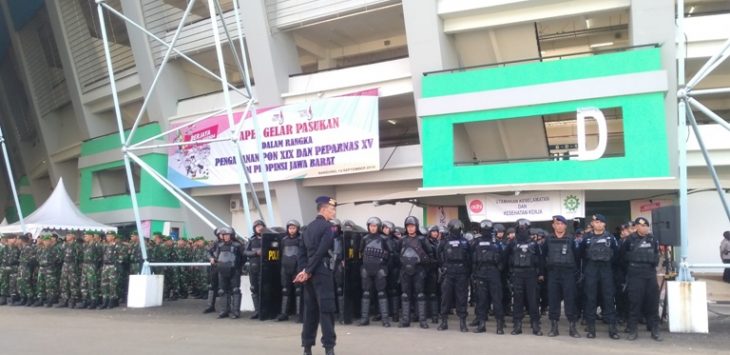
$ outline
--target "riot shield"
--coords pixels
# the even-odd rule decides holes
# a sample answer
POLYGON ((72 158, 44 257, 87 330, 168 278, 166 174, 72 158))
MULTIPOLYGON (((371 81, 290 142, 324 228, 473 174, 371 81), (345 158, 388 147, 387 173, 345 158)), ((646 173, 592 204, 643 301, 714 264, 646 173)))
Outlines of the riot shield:
POLYGON ((365 234, 365 230, 358 226, 344 226, 343 231, 344 257, 344 270, 343 274, 344 280, 343 284, 345 305, 344 322, 348 324, 352 322, 353 318, 358 318, 360 313, 361 299, 362 295, 360 271, 360 267, 362 263, 359 253, 361 240, 365 234))
POLYGON ((280 241, 281 235, 272 230, 268 230, 262 234, 261 271, 259 290, 260 294, 259 301, 259 319, 263 321, 276 318, 280 311, 281 307, 281 291, 280 272, 281 268, 280 261, 280 241))

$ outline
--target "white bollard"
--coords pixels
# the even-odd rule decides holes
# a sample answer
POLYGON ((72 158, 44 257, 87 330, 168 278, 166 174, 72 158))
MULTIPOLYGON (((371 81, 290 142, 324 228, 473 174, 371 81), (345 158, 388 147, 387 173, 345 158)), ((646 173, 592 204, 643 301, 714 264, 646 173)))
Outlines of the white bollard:
POLYGON ((669 328, 670 332, 689 333, 709 333, 706 282, 697 281, 689 282, 669 281, 667 290, 668 304, 669 328))
POLYGON ((127 300, 127 308, 144 308, 162 306, 164 277, 163 275, 130 275, 129 280, 127 300))
POLYGON ((240 285, 241 285, 240 289, 242 294, 242 299, 240 309, 240 311, 253 311, 255 310, 250 290, 250 280, 249 276, 241 276, 241 281, 240 285))

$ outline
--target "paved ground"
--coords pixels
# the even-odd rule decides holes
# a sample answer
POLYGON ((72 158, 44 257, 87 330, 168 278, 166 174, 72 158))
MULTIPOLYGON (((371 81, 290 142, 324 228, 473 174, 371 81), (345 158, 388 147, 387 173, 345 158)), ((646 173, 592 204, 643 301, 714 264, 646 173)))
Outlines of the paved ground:
MULTIPOLYGON (((300 354, 299 341, 300 325, 288 322, 217 319, 213 316, 199 313, 204 306, 201 300, 184 300, 168 303, 157 309, 130 309, 120 308, 109 311, 99 311, 0 306, 0 354, 111 354, 196 354, 300 354)), ((435 330, 384 328, 378 325, 366 327, 337 326, 338 342, 337 353, 350 355, 381 354, 482 354, 498 352, 511 355, 521 346, 530 354, 600 353, 621 354, 692 354, 730 353, 730 316, 730 305, 717 304, 710 307, 710 334, 664 334, 665 342, 659 343, 652 341, 646 332, 641 332, 639 340, 634 342, 608 339, 605 326, 600 326, 597 340, 567 338, 567 324, 562 324, 561 336, 556 338, 530 336, 494 335, 494 321, 488 323, 488 334, 458 333, 456 322, 452 321, 452 329, 442 333, 435 330)), ((324 352, 319 347, 315 354, 324 352)))

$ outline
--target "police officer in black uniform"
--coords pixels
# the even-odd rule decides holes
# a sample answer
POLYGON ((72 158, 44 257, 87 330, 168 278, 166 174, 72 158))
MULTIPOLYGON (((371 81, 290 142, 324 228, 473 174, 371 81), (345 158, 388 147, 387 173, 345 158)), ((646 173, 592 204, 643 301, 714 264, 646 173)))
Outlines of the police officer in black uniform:
POLYGON ((612 261, 618 250, 617 241, 605 228, 607 219, 601 214, 594 214, 591 223, 592 230, 585 234, 581 247, 585 261, 584 268, 584 278, 585 306, 584 315, 587 327, 586 338, 595 338, 595 327, 598 293, 601 292, 602 305, 601 309, 604 319, 609 325, 609 336, 613 339, 620 339, 616 325, 614 301, 614 292, 612 268, 612 261))
POLYGON ((400 239, 394 234, 395 230, 395 227, 393 223, 389 221, 384 221, 383 224, 382 233, 391 251, 391 255, 389 259, 389 263, 387 281, 387 291, 389 302, 389 310, 393 321, 398 323, 399 319, 400 297, 400 265, 398 245, 400 239))
POLYGON ((513 326, 512 335, 522 334, 522 322, 524 315, 525 300, 527 303, 527 307, 530 317, 533 334, 538 336, 542 336, 540 325, 540 314, 538 308, 538 287, 537 283, 539 278, 544 278, 541 257, 541 252, 536 242, 530 240, 530 222, 526 219, 519 219, 517 222, 517 228, 515 232, 515 238, 510 245, 508 249, 508 259, 510 262, 512 277, 514 310, 513 311, 513 326))
POLYGON ((367 220, 366 226, 369 233, 361 240, 359 254, 363 259, 360 271, 361 277, 361 285, 363 291, 361 305, 361 315, 360 326, 369 325, 370 300, 372 287, 375 286, 378 301, 378 305, 383 327, 390 327, 388 312, 388 301, 386 293, 388 266, 388 262, 391 254, 391 250, 384 236, 380 234, 382 227, 382 221, 377 217, 372 217, 367 220))
POLYGON ((437 329, 442 330, 448 329, 448 313, 452 304, 455 306, 457 315, 460 321, 460 331, 464 332, 468 331, 466 319, 467 315, 467 302, 469 275, 471 265, 469 243, 465 238, 463 234, 464 225, 460 220, 454 219, 447 224, 448 234, 445 240, 439 245, 438 254, 442 276, 441 287, 441 322, 437 329))
POLYGON ((280 280, 282 288, 281 314, 278 316, 277 321, 284 321, 289 319, 288 312, 291 298, 294 296, 297 321, 300 324, 303 315, 301 311, 302 301, 302 289, 301 284, 293 284, 294 277, 300 272, 303 265, 298 265, 298 256, 300 252, 304 247, 300 232, 300 223, 296 220, 289 220, 286 225, 287 232, 283 237, 281 241, 282 251, 280 280))
POLYGON ((400 252, 401 272, 401 308, 402 312, 399 327, 410 327, 410 302, 415 297, 417 301, 417 310, 420 326, 421 328, 425 329, 429 328, 426 316, 426 301, 424 291, 424 285, 426 270, 426 266, 435 259, 434 251, 430 243, 427 241, 425 236, 419 234, 418 230, 419 222, 417 218, 413 216, 408 216, 404 222, 406 230, 405 236, 401 239, 399 247, 400 252))
POLYGON ((216 267, 219 279, 218 283, 220 288, 219 295, 225 298, 224 308, 218 316, 218 318, 224 318, 229 316, 235 319, 240 317, 241 292, 240 287, 241 271, 242 271, 244 256, 244 246, 239 242, 234 239, 235 231, 229 227, 221 227, 216 230, 215 234, 220 236, 221 240, 216 242, 209 252, 210 263, 216 267))
POLYGON ((299 265, 304 265, 304 269, 295 277, 294 283, 303 283, 304 291, 304 320, 301 338, 304 355, 312 355, 311 347, 315 345, 318 323, 322 325, 322 341, 326 355, 334 355, 334 350, 336 339, 334 320, 336 311, 333 272, 332 248, 334 243, 332 225, 329 221, 336 217, 336 200, 326 196, 320 196, 316 200, 318 215, 307 227, 303 235, 304 246, 299 255, 299 265))
POLYGON ((245 253, 249 267, 250 289, 255 311, 250 317, 250 319, 259 319, 259 313, 260 301, 259 297, 260 293, 259 289, 262 264, 262 235, 266 227, 265 223, 261 220, 255 220, 252 229, 254 234, 250 237, 248 245, 246 246, 245 253))
MULTIPOLYGON (((216 311, 215 305, 219 287, 218 282, 219 277, 216 264, 212 263, 208 271, 208 286, 207 307, 202 313, 211 313, 216 311)), ((208 254, 210 255, 216 246, 218 242, 222 240, 220 233, 220 228, 216 228, 214 231, 214 235, 216 236, 216 242, 210 244, 208 248, 208 254)))
POLYGON ((652 339, 662 341, 659 331, 658 305, 659 293, 656 275, 656 268, 659 258, 658 242, 650 232, 649 222, 644 217, 638 217, 634 223, 636 230, 623 244, 621 248, 621 254, 627 265, 627 285, 629 300, 629 310, 628 327, 629 331, 628 340, 635 340, 637 336, 637 324, 640 317, 644 316, 650 329, 652 339))
POLYGON ((572 235, 567 232, 567 221, 562 215, 557 215, 552 218, 553 233, 548 236, 544 246, 544 253, 546 257, 547 281, 549 308, 549 316, 551 327, 548 336, 553 337, 559 335, 558 324, 561 312, 561 300, 564 304, 566 317, 569 321, 569 333, 571 337, 577 338, 581 337, 576 328, 576 323, 578 315, 576 303, 576 271, 579 254, 578 247, 572 235))
POLYGON ((344 263, 345 255, 343 234, 341 220, 334 218, 330 220, 333 236, 333 247, 329 255, 332 260, 334 260, 334 280, 336 291, 339 324, 344 324, 345 306, 344 287, 345 277, 345 267, 344 263))
POLYGON ((503 251, 504 260, 503 267, 500 273, 502 289, 502 306, 505 316, 512 316, 511 308, 512 296, 511 287, 509 262, 505 255, 509 245, 506 236, 506 229, 504 225, 500 223, 496 223, 493 228, 494 230, 495 242, 500 245, 503 251))
POLYGON ((496 241, 492 222, 488 220, 482 220, 480 224, 481 237, 473 240, 472 247, 472 258, 473 265, 472 272, 472 276, 476 282, 477 301, 475 311, 477 318, 477 327, 473 333, 481 333, 486 332, 486 326, 485 324, 490 306, 493 308, 497 323, 496 334, 504 334, 504 311, 502 301, 502 290, 501 271, 504 267, 504 250, 502 244, 496 241))
MULTIPOLYGON (((438 319, 440 306, 440 291, 439 276, 440 278, 439 266, 437 262, 431 262, 426 267, 426 276, 424 286, 424 292, 426 295, 429 305, 430 315, 432 319, 432 323, 438 323, 438 319)), ((434 251, 437 251, 442 238, 439 226, 433 225, 428 229, 427 240, 431 245, 434 251)))

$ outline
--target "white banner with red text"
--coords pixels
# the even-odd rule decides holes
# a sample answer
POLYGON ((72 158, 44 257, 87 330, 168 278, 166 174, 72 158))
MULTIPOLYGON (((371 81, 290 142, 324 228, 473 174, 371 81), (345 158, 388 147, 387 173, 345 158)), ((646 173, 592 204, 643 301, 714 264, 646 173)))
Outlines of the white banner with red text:
POLYGON ((521 218, 525 218, 531 221, 550 221, 554 215, 561 215, 568 219, 580 217, 585 217, 585 200, 584 191, 548 191, 544 192, 524 192, 517 195, 482 194, 466 195, 466 205, 470 220, 476 222, 486 219, 496 222, 513 222, 521 218))
MULTIPOLYGON (((256 114, 261 134, 261 145, 266 173, 269 181, 277 181, 344 174, 378 170, 380 166, 378 118, 378 90, 370 90, 351 95, 258 110, 256 114)), ((221 114, 183 128, 168 137, 169 142, 192 142, 168 149, 168 179, 180 188, 239 184, 239 175, 236 165, 237 148, 232 141, 205 143, 195 143, 195 141, 208 140, 231 135, 227 115, 221 114)), ((241 158, 253 182, 262 182, 261 167, 257 147, 256 131, 250 114, 245 119, 240 134, 241 158)), ((234 124, 238 125, 243 115, 243 110, 234 111, 234 124)), ((172 127, 182 126, 185 122, 175 122, 172 127)))

